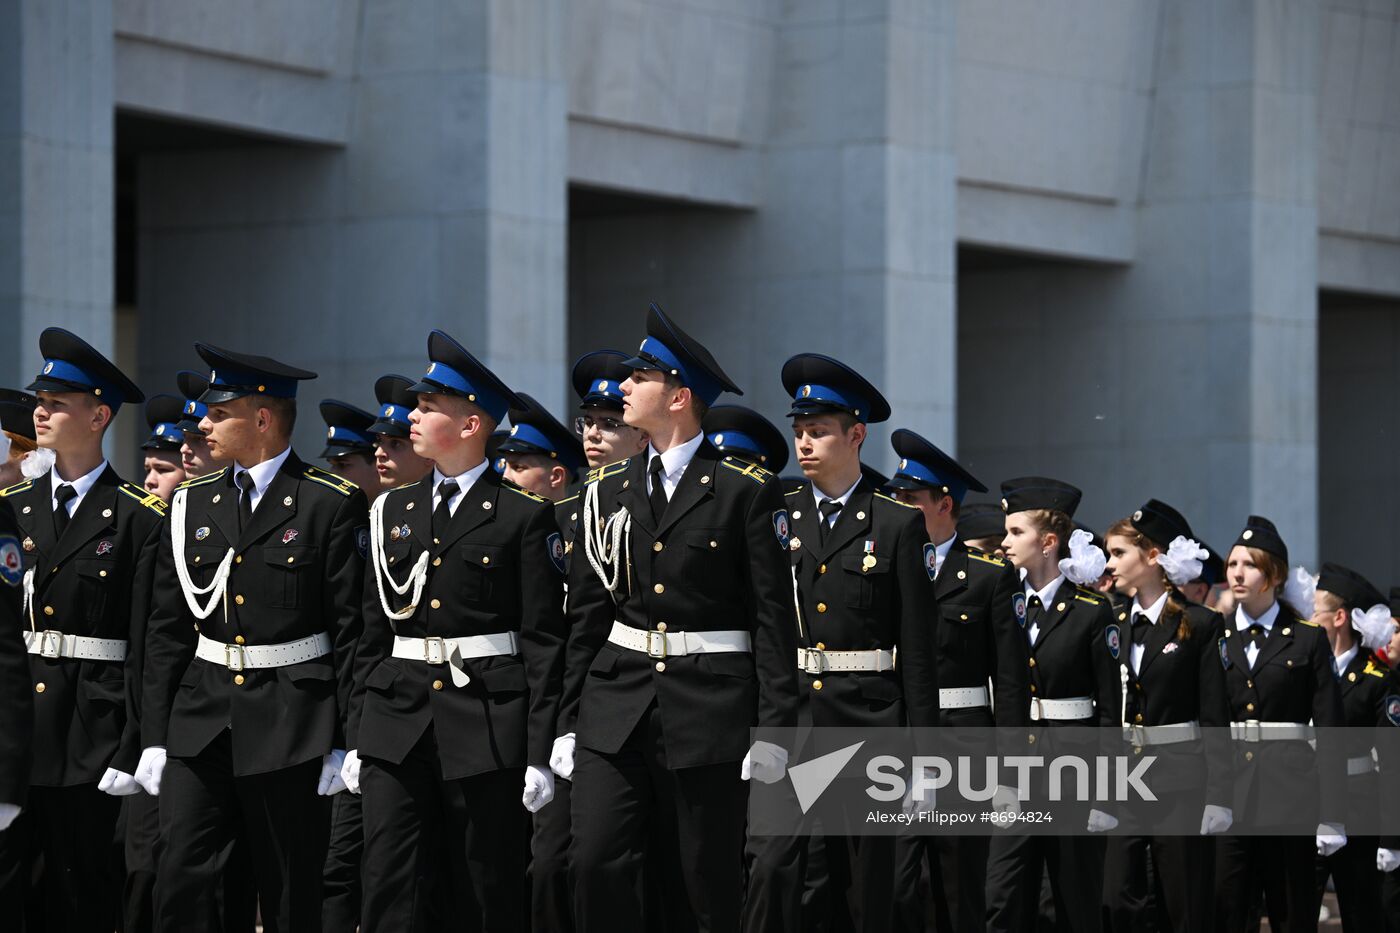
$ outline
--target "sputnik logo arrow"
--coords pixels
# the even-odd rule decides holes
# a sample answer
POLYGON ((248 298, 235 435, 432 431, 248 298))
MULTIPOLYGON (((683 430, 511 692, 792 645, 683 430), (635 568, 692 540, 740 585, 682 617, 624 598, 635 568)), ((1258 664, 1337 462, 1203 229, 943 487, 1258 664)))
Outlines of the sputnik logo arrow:
POLYGON ((830 785, 863 745, 862 741, 788 768, 787 772, 792 782, 801 810, 805 814, 830 785))

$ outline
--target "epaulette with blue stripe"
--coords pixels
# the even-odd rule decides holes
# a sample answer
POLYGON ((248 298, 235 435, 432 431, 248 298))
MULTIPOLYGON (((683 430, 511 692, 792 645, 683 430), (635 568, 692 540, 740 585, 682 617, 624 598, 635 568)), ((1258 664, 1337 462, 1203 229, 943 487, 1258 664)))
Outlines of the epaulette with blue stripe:
POLYGON ((721 462, 721 464, 751 479, 761 485, 776 474, 755 464, 732 457, 725 457, 721 462))
POLYGON ((350 496, 359 486, 333 473, 311 466, 307 466, 304 471, 304 477, 332 489, 344 496, 350 496))
POLYGON ((590 470, 587 475, 585 482, 591 484, 624 471, 630 462, 630 458, 608 464, 590 470))
POLYGON ((13 485, 0 491, 0 497, 5 497, 25 491, 31 488, 33 484, 33 480, 27 480, 17 484, 13 485))
POLYGON ((1005 561, 977 550, 970 548, 966 551, 969 557, 980 561, 985 562, 997 567, 1006 567, 1005 561))
POLYGON ((186 480, 179 484, 176 488, 182 489, 205 485, 222 478, 228 468, 222 468, 219 470, 210 474, 186 480))
POLYGON ((904 502, 882 493, 877 492, 872 495, 876 498, 890 502, 905 508, 916 509, 917 507, 904 502))
POLYGON ((167 509, 167 505, 160 497, 128 482, 124 482, 118 488, 124 494, 160 515, 165 516, 167 509))

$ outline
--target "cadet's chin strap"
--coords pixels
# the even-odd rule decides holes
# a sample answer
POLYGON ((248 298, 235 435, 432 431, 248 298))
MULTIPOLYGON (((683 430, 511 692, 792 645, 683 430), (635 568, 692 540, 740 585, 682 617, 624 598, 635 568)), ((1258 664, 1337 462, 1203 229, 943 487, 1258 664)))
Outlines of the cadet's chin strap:
POLYGON ((583 528, 585 555, 607 590, 616 598, 624 559, 627 567, 627 594, 631 593, 631 566, 630 547, 631 515, 624 506, 601 523, 598 519, 599 482, 594 482, 587 487, 584 499, 583 528), (611 574, 607 569, 611 564, 611 574))
POLYGON ((211 583, 205 587, 196 587, 190 576, 185 556, 185 517, 188 489, 181 489, 176 491, 172 501, 171 518, 172 549, 176 571, 187 605, 195 617, 201 621, 206 619, 213 613, 215 606, 224 598, 236 549, 230 547, 218 566, 211 583), (203 606, 199 604, 198 598, 208 594, 210 599, 203 606))
POLYGON ((389 573, 387 557, 384 553, 383 511, 388 496, 380 496, 372 503, 370 515, 370 546, 372 565, 381 606, 387 617, 393 621, 403 621, 414 614, 427 582, 427 570, 430 552, 425 548, 413 566, 407 579, 400 586, 389 573), (386 578, 392 590, 401 597, 412 588, 412 595, 407 606, 401 610, 392 610, 386 595, 384 584, 386 578))

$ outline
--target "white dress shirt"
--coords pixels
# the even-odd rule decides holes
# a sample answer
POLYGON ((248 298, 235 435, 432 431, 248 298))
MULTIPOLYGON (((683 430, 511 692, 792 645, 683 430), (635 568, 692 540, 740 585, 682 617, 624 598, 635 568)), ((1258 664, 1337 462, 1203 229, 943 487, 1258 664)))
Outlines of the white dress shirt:
POLYGON ((1342 654, 1334 656, 1333 661, 1334 673, 1339 679, 1345 671, 1347 667, 1357 655, 1359 651, 1360 645, 1353 642, 1353 646, 1342 654))
POLYGON ((291 450, 290 446, 276 456, 246 469, 235 464, 234 471, 235 488, 242 489, 238 484, 240 475, 245 472, 251 475, 254 485, 250 493, 250 511, 255 510, 266 490, 290 454, 291 450))
POLYGON ((64 480, 59 477, 56 467, 50 470, 51 484, 51 507, 56 513, 58 506, 56 495, 59 485, 72 485, 77 495, 67 503, 67 513, 70 519, 75 514, 82 500, 108 466, 108 462, 104 459, 94 470, 70 482, 64 480))
POLYGON ((433 471, 433 482, 432 509, 435 513, 441 501, 440 484, 447 479, 454 479, 458 486, 457 492, 453 494, 449 501, 449 514, 455 516, 456 510, 467 493, 477 480, 484 474, 486 469, 490 464, 490 460, 484 459, 478 465, 456 476, 448 477, 435 467, 433 471))
MULTIPOLYGON (((1143 609, 1135 596, 1129 618, 1130 623, 1135 620, 1136 615, 1140 613, 1147 616, 1154 627, 1158 622, 1168 599, 1169 592, 1165 591, 1150 607, 1143 609)), ((1129 635, 1130 649, 1130 661, 1132 668, 1135 673, 1139 672, 1140 664, 1145 651, 1145 644, 1140 645, 1132 642, 1130 633, 1119 633, 1129 635)))
MULTIPOLYGON (((1272 628, 1279 614, 1279 604, 1275 601, 1266 612, 1257 620, 1252 619, 1245 611, 1241 605, 1236 608, 1236 628, 1242 637, 1248 638, 1248 629, 1255 624, 1261 625, 1267 633, 1271 633, 1272 628)), ((1246 646, 1247 659, 1251 670, 1260 651, 1259 647, 1251 644, 1246 646)))
MULTIPOLYGON (((1060 573, 1044 589, 1037 591, 1033 589, 1029 583, 1025 583, 1025 591, 1028 603, 1032 596, 1038 596, 1043 606, 1043 611, 1048 612, 1060 585, 1067 580, 1064 575, 1060 573)), ((1034 645, 1038 637, 1040 627, 1038 620, 1028 628, 1028 636, 1030 644, 1034 645)))
MULTIPOLYGON (((702 431, 691 439, 681 444, 672 447, 660 455, 662 464, 662 484, 668 500, 672 497, 684 473, 704 439, 704 435, 702 431)), ((653 457, 658 456, 658 451, 649 443, 647 449, 646 467, 647 471, 647 493, 651 493, 650 465, 653 457)))

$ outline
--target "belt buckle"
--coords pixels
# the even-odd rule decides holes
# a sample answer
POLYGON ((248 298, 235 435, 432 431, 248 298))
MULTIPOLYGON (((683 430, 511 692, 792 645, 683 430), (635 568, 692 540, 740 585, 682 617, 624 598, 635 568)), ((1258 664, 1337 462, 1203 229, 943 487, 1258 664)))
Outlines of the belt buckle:
POLYGON ((663 659, 667 657, 667 646, 666 633, 656 630, 647 630, 646 635, 646 652, 649 658, 663 659))
POLYGON ((1262 741, 1262 728, 1261 721, 1256 719, 1244 720, 1243 727, 1242 741, 1256 743, 1262 741), (1252 735, 1251 728, 1253 729, 1252 735))
POLYGON ((819 675, 829 670, 829 664, 827 660, 825 651, 813 648, 804 648, 803 667, 804 672, 813 675, 819 675))
POLYGON ((1140 724, 1129 724, 1129 740, 1131 745, 1136 748, 1141 748, 1147 745, 1146 727, 1140 724))
POLYGON ((433 665, 440 665, 446 662, 447 653, 444 638, 439 636, 424 637, 424 662, 433 665))
POLYGON ((228 670, 239 672, 244 670, 246 661, 244 651, 242 646, 234 644, 224 644, 225 665, 228 670))
POLYGON ((1044 719, 1043 706, 1039 697, 1033 697, 1031 701, 1031 718, 1038 721, 1044 719))
POLYGON ((62 656, 63 638, 63 633, 57 630, 44 630, 38 634, 40 639, 39 648, 39 655, 44 658, 57 659, 62 656))

